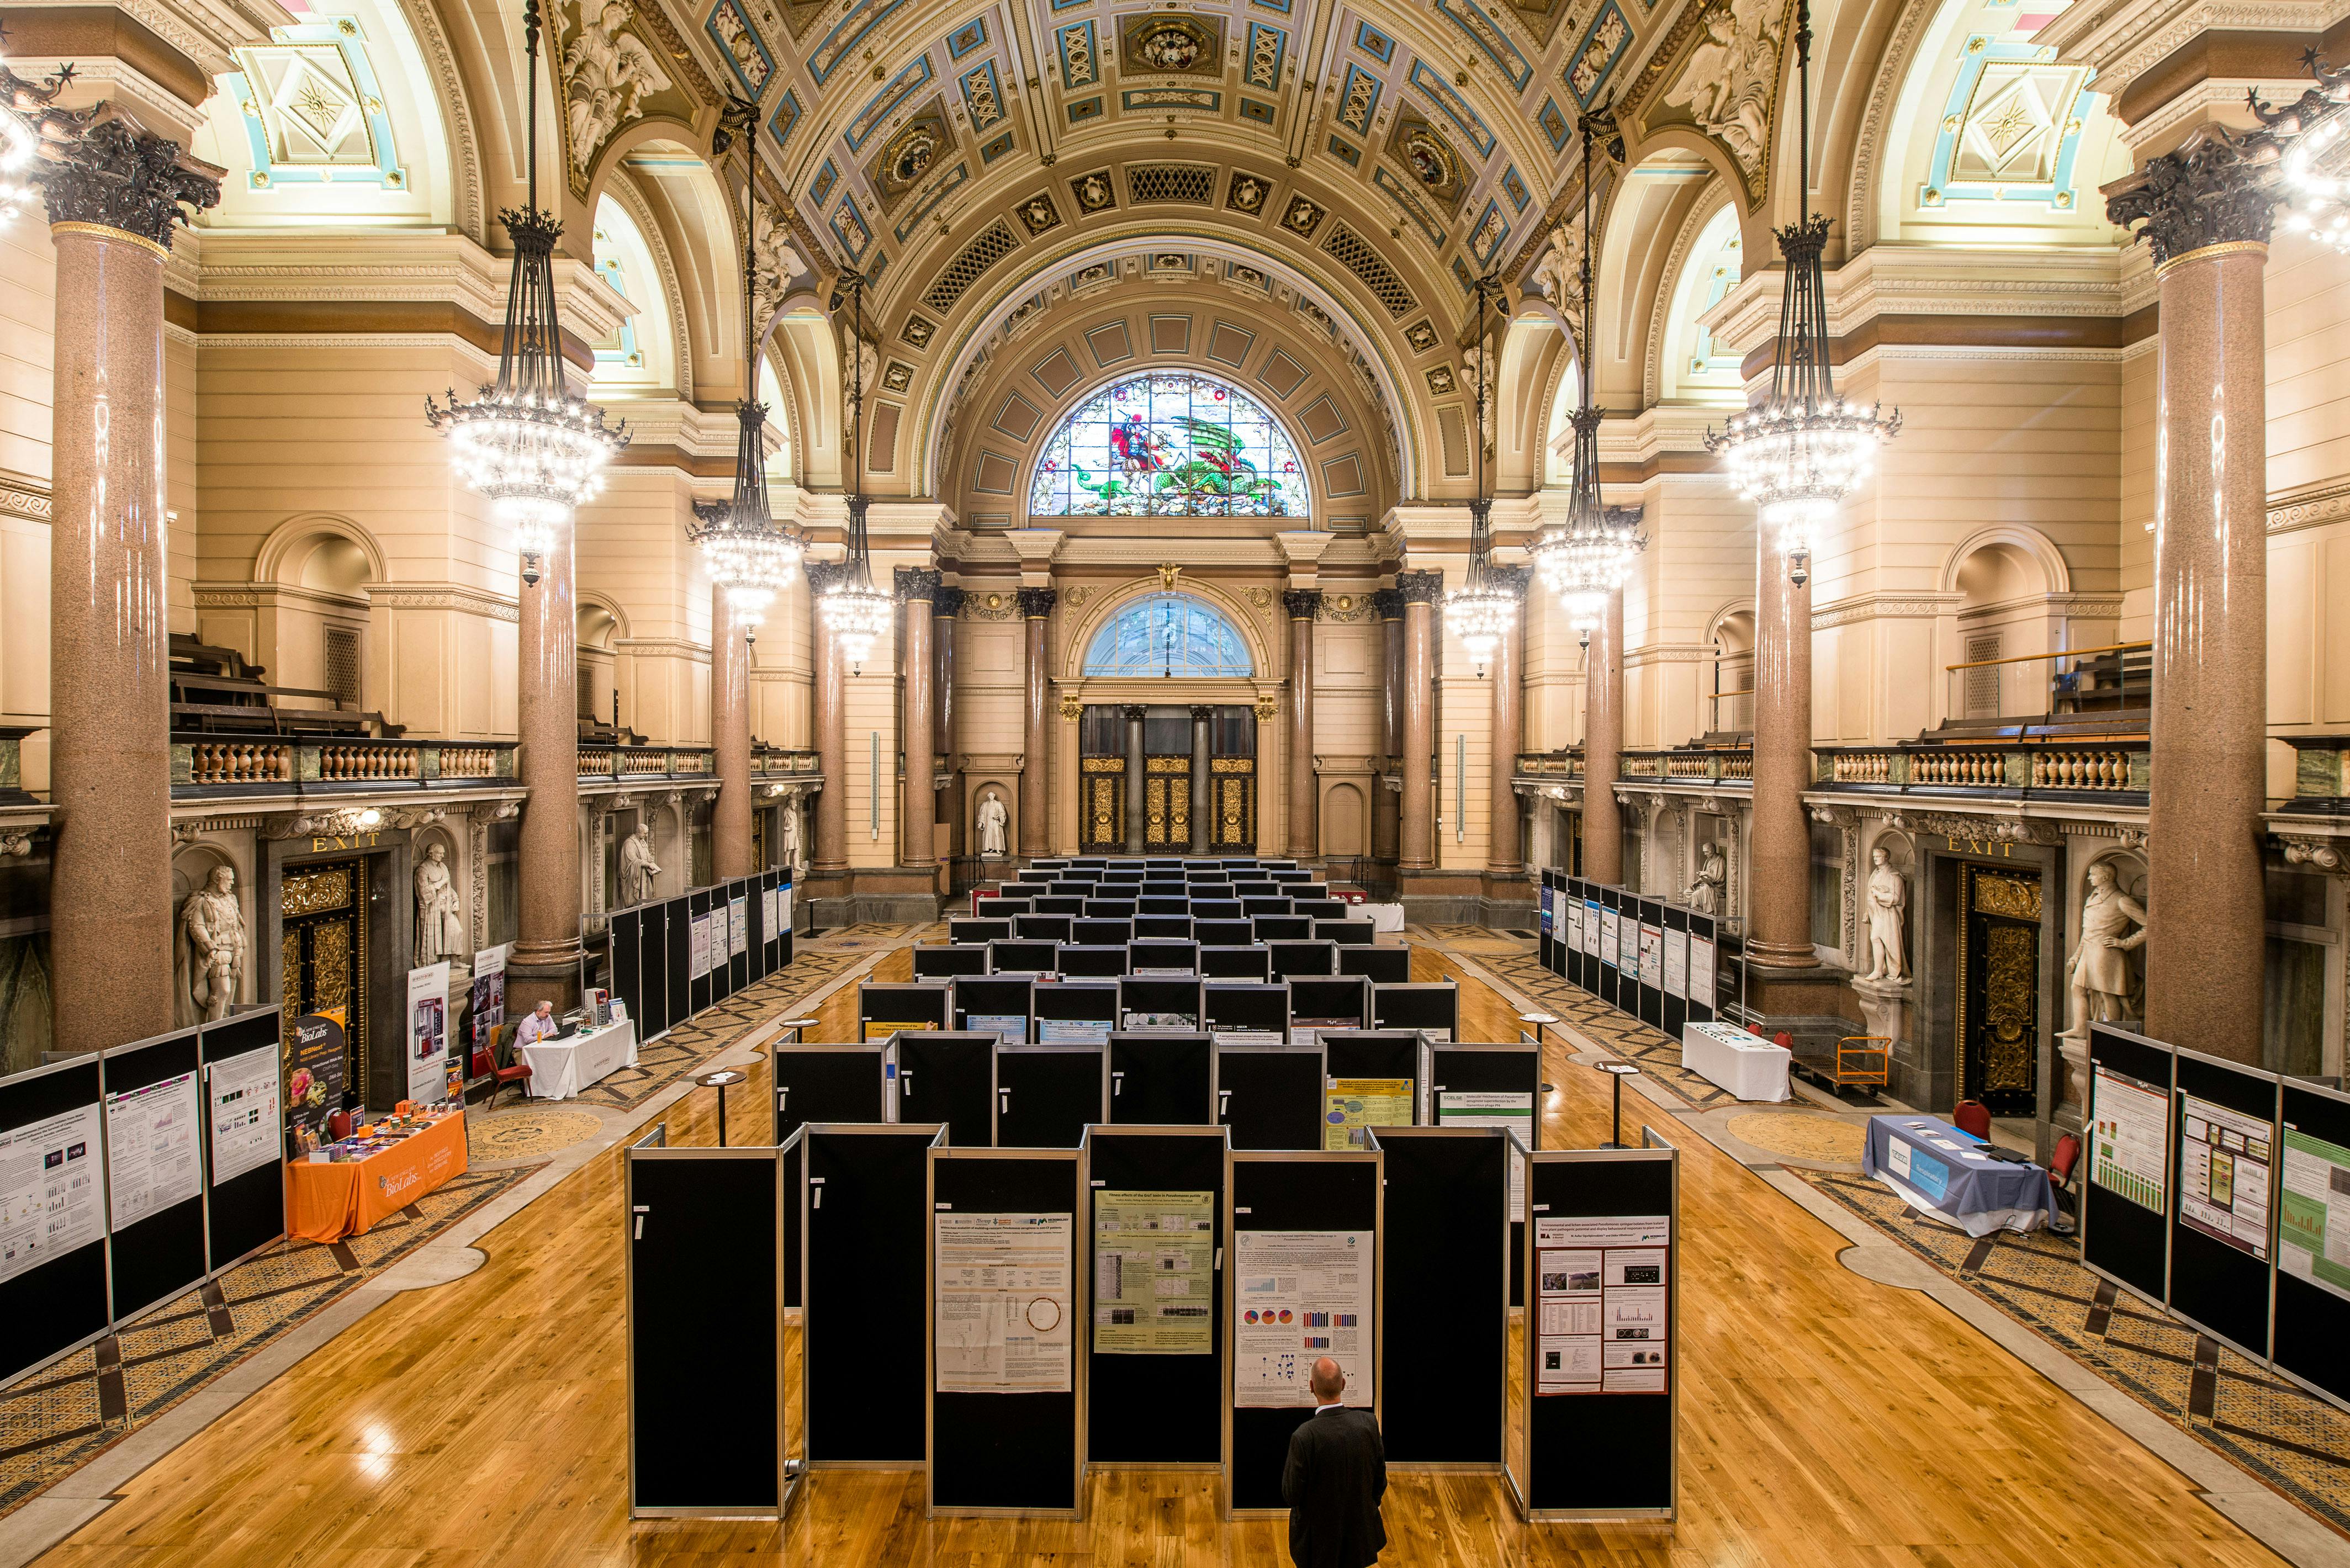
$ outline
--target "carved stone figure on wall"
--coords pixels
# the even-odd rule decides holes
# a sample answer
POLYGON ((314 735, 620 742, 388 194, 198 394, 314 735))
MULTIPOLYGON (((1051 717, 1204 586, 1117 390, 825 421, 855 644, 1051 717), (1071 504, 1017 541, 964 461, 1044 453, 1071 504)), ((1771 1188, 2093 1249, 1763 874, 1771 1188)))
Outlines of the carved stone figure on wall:
POLYGON ((413 967, 421 968, 463 951, 463 934, 459 915, 460 904, 447 864, 446 848, 437 842, 427 846, 424 859, 418 864, 412 876, 415 902, 413 967))
POLYGON ((1907 979, 1905 951, 1907 883, 1900 871, 1893 866, 1887 849, 1882 844, 1871 849, 1871 868, 1865 893, 1866 912, 1869 968, 1862 979, 1898 981, 1907 979))
POLYGON ((1768 138, 1768 103, 1776 87, 1781 38, 1771 0, 1714 0, 1701 16, 1702 37, 1690 53, 1673 87, 1663 97, 1667 106, 1686 105, 1698 126, 1727 145, 1750 177, 1762 167, 1768 138))
POLYGON ((780 851, 783 864, 796 873, 804 868, 801 821, 802 798, 795 790, 785 801, 780 816, 781 837, 780 851))
POLYGON ((1726 860, 1713 842, 1701 843, 1699 853, 1699 867, 1695 879, 1684 894, 1684 902, 1697 913, 1718 916, 1727 877, 1726 860))
POLYGON ((1008 813, 999 794, 991 789, 984 796, 978 809, 976 822, 983 857, 998 858, 1005 857, 1008 813))
POLYGON ((780 307, 790 282, 808 270, 806 262, 793 244, 790 230, 769 205, 758 205, 754 211, 754 315, 763 327, 780 307))
POLYGON ((2147 909, 2120 888, 2111 860, 2092 863, 2087 872, 2089 887, 2082 906, 2079 943, 2067 971, 2071 1019, 2066 1036, 2085 1040, 2091 1022, 2119 1022, 2136 1016, 2131 999, 2135 989, 2126 953, 2144 944, 2147 909))
POLYGON ((621 907, 626 908, 647 902, 654 897, 654 878, 661 869, 654 860, 650 824, 640 823, 635 830, 621 845, 618 877, 621 907))
POLYGON ((1562 315, 1579 341, 1581 331, 1581 268, 1583 247, 1580 231, 1563 224, 1553 231, 1548 247, 1535 269, 1533 280, 1540 294, 1562 315))
POLYGON ((634 12, 623 0, 607 0, 590 15, 583 5, 580 26, 564 48, 570 156, 576 169, 585 172, 592 164, 595 154, 624 122, 639 117, 644 99, 670 88, 673 84, 646 44, 625 30, 634 12))
POLYGON ((192 894, 182 906, 177 947, 177 995, 181 1026, 225 1018, 242 985, 246 967, 246 933, 233 868, 224 866, 213 870, 205 887, 192 894))

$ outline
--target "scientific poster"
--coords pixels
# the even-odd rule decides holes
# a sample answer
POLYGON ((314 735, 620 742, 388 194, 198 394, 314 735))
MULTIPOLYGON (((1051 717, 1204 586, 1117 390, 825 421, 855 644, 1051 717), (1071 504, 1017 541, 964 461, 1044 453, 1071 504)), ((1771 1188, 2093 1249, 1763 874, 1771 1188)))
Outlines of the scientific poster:
POLYGON ((1305 1407, 1314 1403, 1308 1382, 1313 1361, 1326 1355, 1337 1360, 1347 1378, 1343 1403, 1367 1408, 1374 1403, 1373 1311, 1375 1279, 1373 1235, 1367 1231, 1240 1231, 1234 1234, 1234 1400, 1240 1408, 1305 1407))
POLYGON ((691 917, 690 978, 698 979, 707 974, 711 968, 711 918, 706 914, 691 917))
MULTIPOLYGON (((1534 1147, 1534 1096, 1530 1093, 1440 1090, 1436 1096, 1436 1125, 1446 1127, 1512 1129, 1527 1150, 1534 1147)), ((1513 1147, 1510 1152, 1510 1216, 1513 1221, 1524 1220, 1524 1158, 1513 1147)))
POLYGON ((762 927, 766 940, 772 940, 780 933, 779 914, 779 888, 769 887, 762 889, 762 927))
POLYGON ((1669 1303, 1669 1220, 1662 1216, 1632 1217, 1540 1217, 1536 1219, 1536 1394, 1540 1396, 1624 1392, 1663 1392, 1668 1386, 1669 1303))
POLYGON ((2098 1064, 2095 1067, 2090 1134, 2090 1182, 2158 1214, 2167 1212, 2167 1163, 2169 1142, 2169 1094, 2164 1089, 2098 1064))
POLYGON ((1094 1351, 1104 1354, 1196 1355, 1213 1352, 1213 1196, 1212 1192, 1104 1189, 1094 1192, 1094 1351))
POLYGON ((1587 956, 1597 956, 1601 953, 1603 940, 1607 931, 1606 912, 1596 901, 1586 899, 1585 903, 1582 936, 1583 950, 1587 956))
MULTIPOLYGON (((1211 1033, 1211 1042, 1218 1046, 1257 1046, 1278 1045, 1285 1043, 1282 1032, 1275 1030, 1213 1030, 1211 1033)), ((1311 1042, 1301 1039, 1299 1044, 1307 1044, 1311 1042)))
POLYGON ((1663 979, 1662 961, 1664 933, 1661 928, 1643 923, 1638 928, 1638 975, 1642 983, 1651 988, 1661 988, 1663 979))
POLYGON ((1333 1078, 1326 1080, 1323 1148, 1329 1151, 1359 1150, 1366 1147, 1366 1128, 1413 1125, 1412 1079, 1407 1078, 1333 1078))
POLYGON ((965 1027, 968 1032, 994 1034, 1003 1043, 1015 1044, 1025 1044, 1028 1020, 1026 1015, 1001 1015, 972 1013, 966 1016, 965 1027))
POLYGON ((1585 916, 1583 904, 1578 900, 1569 901, 1566 907, 1566 931, 1565 943, 1570 950, 1579 952, 1584 950, 1583 932, 1585 916))
POLYGON ((1675 929, 1664 932, 1662 981, 1665 993, 1675 998, 1687 998, 1690 937, 1685 930, 1675 929))
POLYGON ((445 960, 408 972, 406 1016, 408 1021, 407 1098, 436 1103, 447 1097, 447 1011, 451 964, 445 960))
POLYGON ((771 929, 777 935, 788 933, 792 929, 793 886, 785 885, 776 888, 777 901, 776 920, 771 929))
POLYGON ((714 971, 724 964, 732 949, 729 909, 727 904, 722 901, 712 907, 709 913, 710 931, 707 963, 710 970, 714 971))
POLYGON ((936 1025, 928 1022, 916 1021, 903 1022, 868 1021, 863 1027, 863 1039, 865 1043, 887 1042, 891 1035, 900 1033, 935 1032, 936 1025))
POLYGON ((1072 1391, 1073 1215, 1069 1214, 940 1212, 934 1218, 936 1391, 943 1393, 1035 1393, 1072 1391))
POLYGON ((1619 947, 1615 959, 1619 971, 1637 979, 1639 972, 1639 940, 1640 926, 1635 919, 1619 919, 1617 929, 1619 947))
POLYGON ((1600 932, 1598 954, 1604 963, 1612 966, 1618 966, 1621 947, 1620 917, 1617 911, 1602 908, 1600 911, 1600 932))
POLYGON ((0 1132, 0 1282, 104 1237, 105 1230, 99 1172, 101 1107, 96 1102, 0 1132))
POLYGON ((748 943, 747 897, 735 897, 730 903, 729 945, 727 950, 731 956, 746 954, 748 943))
POLYGON ((2268 1257, 2268 1220, 2272 1124, 2190 1096, 2181 1096, 2179 1222, 2264 1262, 2268 1257))
MULTIPOLYGON (((1171 1011, 1124 1011, 1119 1027, 1124 1032, 1195 1032, 1199 1025, 1197 1013, 1171 1011)), ((1139 974, 1146 971, 1135 971, 1139 974)))
POLYGON ((1716 999, 1716 943, 1692 933, 1690 940, 1690 967, 1688 998, 1711 1008, 1716 999))
POLYGON ((117 1231, 202 1192, 202 1171, 196 1135, 202 1111, 196 1076, 192 1070, 122 1094, 109 1094, 105 1099, 111 1225, 117 1231))
POLYGON ((282 1157, 278 1069, 276 1049, 265 1048, 213 1063, 208 1075, 207 1108, 214 1184, 220 1184, 259 1166, 278 1162, 282 1157))
POLYGON ((2283 1135, 2282 1183, 2278 1238, 2280 1269, 2336 1296, 2350 1299, 2350 1149, 2287 1127, 2283 1135))
POLYGON ((1037 1043, 1046 1044, 1106 1044, 1113 1027, 1107 1020, 1038 1019, 1036 1023, 1037 1043))

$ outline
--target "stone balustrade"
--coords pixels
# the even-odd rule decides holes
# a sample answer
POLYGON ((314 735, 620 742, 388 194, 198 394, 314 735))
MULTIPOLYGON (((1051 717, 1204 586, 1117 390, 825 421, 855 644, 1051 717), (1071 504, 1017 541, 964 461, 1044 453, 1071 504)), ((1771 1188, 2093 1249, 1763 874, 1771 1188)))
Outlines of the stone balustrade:
POLYGON ((2123 740, 2077 744, 2027 742, 2001 745, 1938 746, 1930 745, 1817 749, 1816 787, 1869 792, 1933 791, 2012 798, 2025 794, 2077 794, 2143 800, 2149 787, 2149 753, 2146 742, 2123 740))
POLYGON ((513 742, 452 743, 365 738, 239 738, 192 733, 172 736, 170 744, 173 798, 184 799, 229 794, 296 794, 494 784, 515 777, 513 742))
POLYGON ((578 776, 583 780, 639 781, 673 778, 707 779, 714 774, 714 762, 708 747, 629 746, 583 744, 578 747, 578 776))

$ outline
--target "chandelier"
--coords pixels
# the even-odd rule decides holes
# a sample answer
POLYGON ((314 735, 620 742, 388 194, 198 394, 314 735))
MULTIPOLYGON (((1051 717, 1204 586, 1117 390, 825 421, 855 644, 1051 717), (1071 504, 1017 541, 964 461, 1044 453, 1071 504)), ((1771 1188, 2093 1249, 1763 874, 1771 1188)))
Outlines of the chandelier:
POLYGON ((1463 587, 1447 594, 1444 607, 1446 625, 1466 651, 1477 674, 1482 678, 1504 637, 1516 623, 1517 597, 1495 580, 1491 561, 1490 514, 1492 504, 1485 460, 1488 401, 1494 362, 1487 339, 1484 313, 1490 297, 1499 291, 1498 280, 1490 275, 1476 282, 1477 326, 1474 347, 1476 379, 1476 495, 1470 503, 1471 523, 1469 562, 1463 587))
POLYGON ((1581 315, 1585 341, 1580 347, 1578 406, 1570 416, 1575 436, 1568 512, 1565 524, 1546 531, 1529 552, 1544 583, 1559 597, 1585 648, 1601 621, 1610 597, 1625 584, 1643 542, 1637 535, 1636 513, 1612 512, 1604 505, 1599 479, 1597 432, 1605 414, 1593 404, 1593 341, 1595 269, 1592 226, 1594 133, 1615 130, 1612 114, 1605 109, 1581 119, 1583 166, 1583 247, 1580 269, 1581 315))
POLYGON ((2277 165, 2289 229, 2308 234, 2350 253, 2350 67, 2327 68, 2312 51, 2303 57, 2316 83, 2283 109, 2272 109, 2250 92, 2251 108, 2282 154, 2277 165))
POLYGON ((46 140, 51 152, 86 131, 97 113, 94 109, 77 112, 55 109, 55 100, 77 73, 68 63, 39 83, 26 81, 0 62, 0 226, 12 222, 33 193, 28 173, 46 140))
POLYGON ((1809 49, 1812 36, 1807 0, 1798 0, 1796 36, 1801 101, 1798 221, 1775 234, 1784 264, 1782 312, 1775 343, 1772 388, 1764 402, 1729 418, 1726 430, 1707 433, 1708 450, 1724 457, 1742 498, 1756 504, 1762 525, 1777 531, 1779 547, 1789 556, 1791 579, 1798 587, 1809 580, 1808 562, 1817 531, 1869 469, 1876 448, 1900 430, 1899 412, 1881 418, 1877 405, 1863 408, 1835 393, 1829 354, 1821 261, 1830 219, 1808 213, 1809 49))
POLYGON ((629 442, 627 426, 607 427, 602 409, 571 394, 567 388, 551 259, 562 223, 536 207, 536 64, 541 26, 538 0, 525 0, 528 117, 528 206, 499 213, 515 247, 497 379, 471 402, 460 403, 451 389, 445 408, 427 398, 428 424, 450 429, 454 465, 466 486, 493 502, 493 514, 514 531, 525 584, 539 581, 539 558, 557 545, 578 506, 598 493, 605 463, 629 442))
POLYGON ((754 317, 756 106, 735 97, 713 140, 713 156, 724 153, 735 125, 743 128, 746 201, 743 270, 744 396, 738 407, 738 448, 731 502, 707 506, 697 504, 688 529, 690 540, 702 550, 711 579, 723 590, 734 616, 752 636, 775 595, 792 580, 800 564, 803 544, 795 533, 776 525, 771 513, 765 471, 764 426, 766 409, 755 397, 758 331, 754 317))
POLYGON ((851 387, 848 427, 852 480, 847 496, 848 524, 847 553, 840 576, 818 599, 824 624, 834 633, 851 669, 859 671, 877 640, 892 629, 893 600, 876 589, 872 582, 867 526, 868 500, 861 493, 861 431, 865 276, 852 272, 846 280, 852 302, 851 387))

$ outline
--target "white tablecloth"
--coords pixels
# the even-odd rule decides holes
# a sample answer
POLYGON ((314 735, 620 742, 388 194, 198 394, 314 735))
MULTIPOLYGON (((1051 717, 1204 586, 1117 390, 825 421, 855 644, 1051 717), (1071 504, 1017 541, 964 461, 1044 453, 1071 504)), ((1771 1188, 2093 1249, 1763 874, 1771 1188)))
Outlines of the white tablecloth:
POLYGON ((1390 904, 1367 903, 1355 907, 1354 912, 1372 922, 1375 931, 1383 932, 1402 932, 1405 925, 1403 907, 1399 903, 1390 904))
POLYGON ((563 1041, 546 1040, 517 1047, 515 1055, 533 1071, 526 1088, 532 1097, 570 1098, 623 1065, 634 1065, 637 1061, 637 1040, 632 1021, 620 1021, 593 1033, 584 1032, 563 1041))
POLYGON ((1792 1053, 1752 1033, 1720 1023, 1690 1023, 1684 1025, 1682 1064, 1744 1101, 1783 1102, 1790 1099, 1789 1078, 1792 1053))

